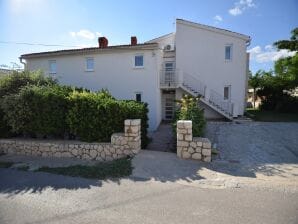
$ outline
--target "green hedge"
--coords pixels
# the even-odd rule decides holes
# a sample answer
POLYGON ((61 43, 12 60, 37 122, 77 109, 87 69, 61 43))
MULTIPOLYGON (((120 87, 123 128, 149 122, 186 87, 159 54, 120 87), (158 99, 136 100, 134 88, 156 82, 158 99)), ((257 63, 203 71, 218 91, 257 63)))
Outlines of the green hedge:
POLYGON ((145 148, 148 142, 147 134, 148 122, 148 109, 147 104, 134 101, 115 100, 106 89, 99 92, 92 92, 79 88, 58 85, 55 81, 41 77, 33 79, 36 75, 32 75, 27 78, 27 73, 22 73, 22 75, 17 75, 6 79, 1 90, 0 111, 2 125, 0 129, 4 133, 1 137, 8 137, 7 135, 11 130, 14 134, 35 137, 57 137, 62 138, 67 134, 83 141, 110 141, 111 134, 117 132, 123 132, 125 119, 142 119, 142 147, 145 148), (10 87, 17 86, 17 90, 10 87), (40 80, 33 83, 32 80, 40 80))
POLYGON ((71 132, 80 137, 81 140, 86 141, 104 141, 109 142, 112 133, 119 132, 123 132, 125 119, 131 119, 138 118, 142 120, 142 147, 146 147, 148 142, 147 135, 148 119, 147 115, 148 111, 146 104, 135 102, 137 101, 124 101, 116 100, 108 94, 104 92, 92 93, 80 92, 73 92, 69 98, 71 107, 68 112, 67 121, 71 132))
MULTIPOLYGON (((25 71, 21 72, 17 72, 15 70, 12 74, 6 75, 0 78, 0 106, 2 101, 3 97, 11 94, 15 94, 19 92, 22 87, 29 85, 44 86, 44 85, 48 86, 49 85, 54 85, 58 82, 57 81, 50 77, 45 77, 41 71, 31 72, 25 71)), ((14 134, 11 129, 11 128, 4 119, 5 115, 4 111, 0 108, 0 137, 10 137, 14 135, 14 134)))
POLYGON ((52 86, 27 86, 23 88, 16 94, 7 95, 3 97, 1 107, 5 114, 4 118, 12 129, 13 132, 20 134, 42 136, 56 136, 63 137, 67 130, 66 117, 68 109, 68 102, 67 97, 70 93, 70 89, 66 87, 54 85, 52 86))

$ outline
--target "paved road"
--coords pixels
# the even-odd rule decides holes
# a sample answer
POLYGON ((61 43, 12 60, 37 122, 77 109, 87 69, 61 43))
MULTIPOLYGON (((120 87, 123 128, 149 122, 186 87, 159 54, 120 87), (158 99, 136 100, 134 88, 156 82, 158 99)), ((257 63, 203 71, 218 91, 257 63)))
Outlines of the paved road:
MULTIPOLYGON (((179 160, 174 153, 151 151, 143 151, 134 158, 133 163, 135 168, 131 177, 115 181, 101 181, 67 177, 44 173, 27 172, 8 169, 0 169, 0 223, 126 223, 265 223, 275 223, 279 224, 298 223, 298 163, 297 158, 298 146, 298 123, 250 123, 242 124, 220 123, 208 123, 208 134, 218 146, 221 155, 210 164, 194 161, 179 160)), ((47 159, 40 159, 40 163, 49 163, 47 159)))
POLYGON ((174 182, 166 182, 147 180, 139 178, 125 179, 118 181, 110 181, 102 182, 77 178, 66 177, 50 174, 19 171, 8 169, 0 169, 0 224, 13 223, 100 223, 148 223, 152 224, 161 223, 221 223, 225 224, 238 223, 271 223, 282 224, 291 223, 296 224, 298 220, 298 197, 297 193, 245 188, 205 189, 181 184, 174 182))

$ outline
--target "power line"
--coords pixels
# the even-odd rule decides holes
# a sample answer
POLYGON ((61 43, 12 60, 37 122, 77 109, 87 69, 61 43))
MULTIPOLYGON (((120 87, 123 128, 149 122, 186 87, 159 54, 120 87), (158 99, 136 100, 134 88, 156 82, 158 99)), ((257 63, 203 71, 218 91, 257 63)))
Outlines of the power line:
POLYGON ((56 47, 78 47, 80 46, 68 45, 64 45, 54 44, 50 44, 34 43, 22 42, 6 41, 0 41, 1 44, 11 44, 24 45, 37 46, 41 46, 56 47))

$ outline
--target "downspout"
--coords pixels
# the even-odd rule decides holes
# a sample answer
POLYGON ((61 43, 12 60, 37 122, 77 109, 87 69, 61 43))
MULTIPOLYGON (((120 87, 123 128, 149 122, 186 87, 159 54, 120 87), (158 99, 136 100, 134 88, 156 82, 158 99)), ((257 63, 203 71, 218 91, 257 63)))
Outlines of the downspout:
POLYGON ((24 65, 24 70, 28 69, 27 68, 26 69, 27 65, 24 61, 23 63, 23 58, 21 57, 19 57, 20 63, 24 65))

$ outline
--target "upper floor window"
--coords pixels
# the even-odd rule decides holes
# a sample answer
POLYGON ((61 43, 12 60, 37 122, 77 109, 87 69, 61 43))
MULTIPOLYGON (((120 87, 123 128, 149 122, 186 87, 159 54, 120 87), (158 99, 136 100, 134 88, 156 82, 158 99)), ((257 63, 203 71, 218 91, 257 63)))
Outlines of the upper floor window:
POLYGON ((86 58, 86 71, 94 71, 94 58, 88 57, 90 58, 86 58))
POLYGON ((232 45, 226 45, 225 48, 225 60, 232 60, 232 45))
POLYGON ((134 62, 134 67, 140 67, 140 68, 144 67, 144 56, 142 55, 135 55, 134 62))
POLYGON ((57 71, 55 70, 57 69, 56 66, 56 60, 50 60, 49 63, 49 73, 52 74, 56 74, 57 71))

